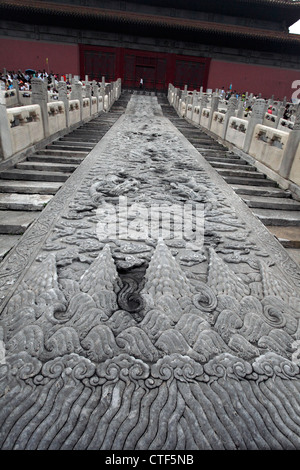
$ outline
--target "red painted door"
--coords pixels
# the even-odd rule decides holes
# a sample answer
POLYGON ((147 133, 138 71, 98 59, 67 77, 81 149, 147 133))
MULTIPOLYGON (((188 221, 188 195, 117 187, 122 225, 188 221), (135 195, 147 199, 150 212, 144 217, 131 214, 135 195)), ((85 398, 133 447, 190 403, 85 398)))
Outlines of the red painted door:
POLYGON ((116 70, 116 54, 114 51, 100 50, 87 50, 84 54, 84 72, 83 79, 87 74, 90 80, 94 80, 101 81, 103 75, 107 81, 108 82, 115 80, 116 70))
POLYGON ((210 59, 157 52, 118 48, 80 45, 80 68, 82 80, 87 74, 90 79, 95 79, 100 81, 103 75, 107 82, 122 78, 122 87, 135 89, 139 87, 140 79, 143 78, 144 82, 144 88, 150 90, 167 91, 169 82, 182 89, 187 84, 189 90, 198 89, 202 86, 206 88, 207 83, 210 59))
POLYGON ((204 82, 205 72, 205 68, 206 64, 197 60, 183 57, 181 58, 177 58, 176 61, 174 83, 174 87, 184 88, 185 85, 188 85, 188 89, 194 90, 195 89, 200 89, 204 82))
POLYGON ((154 90, 155 88, 155 67, 151 67, 136 65, 135 70, 135 86, 138 87, 140 82, 141 77, 143 80, 144 88, 147 89, 154 90))

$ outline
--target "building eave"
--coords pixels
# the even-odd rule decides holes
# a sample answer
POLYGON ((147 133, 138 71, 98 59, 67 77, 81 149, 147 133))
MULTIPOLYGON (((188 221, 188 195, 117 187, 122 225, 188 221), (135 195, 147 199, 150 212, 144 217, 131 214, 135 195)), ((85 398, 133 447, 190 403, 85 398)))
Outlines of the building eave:
MULTIPOLYGON (((114 10, 55 3, 37 0, 0 0, 0 12, 3 19, 28 22, 35 22, 41 24, 59 25, 79 29, 91 29, 111 31, 114 26, 121 33, 130 33, 134 35, 153 35, 159 37, 166 37, 174 39, 179 35, 183 40, 202 41, 213 44, 220 41, 228 45, 232 43, 240 43, 242 47, 270 49, 287 47, 293 50, 286 53, 300 53, 300 36, 291 34, 286 31, 275 31, 264 29, 220 23, 168 16, 154 15, 129 11, 114 10)), ((281 0, 238 0, 242 3, 265 3, 287 4, 281 0)))

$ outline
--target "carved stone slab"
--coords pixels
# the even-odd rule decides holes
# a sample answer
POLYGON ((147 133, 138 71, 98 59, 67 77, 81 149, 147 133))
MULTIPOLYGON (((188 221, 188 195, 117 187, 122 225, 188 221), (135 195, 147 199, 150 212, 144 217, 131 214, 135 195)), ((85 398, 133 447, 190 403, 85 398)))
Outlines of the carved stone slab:
POLYGON ((1 291, 0 346, 0 449, 88 449, 103 450, 300 449, 300 381, 299 360, 300 274, 297 266, 278 243, 216 172, 162 114, 155 97, 133 95, 126 112, 92 151, 48 205, 11 254, 0 266, 1 291))

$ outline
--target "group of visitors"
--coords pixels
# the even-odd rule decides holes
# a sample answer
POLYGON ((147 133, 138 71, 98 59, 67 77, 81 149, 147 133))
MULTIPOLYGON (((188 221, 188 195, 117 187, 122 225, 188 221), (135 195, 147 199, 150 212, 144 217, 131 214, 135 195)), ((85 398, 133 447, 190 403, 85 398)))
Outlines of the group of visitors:
POLYGON ((242 93, 235 90, 231 90, 233 89, 229 87, 227 91, 225 93, 225 90, 223 86, 222 88, 219 95, 221 99, 225 99, 227 101, 233 96, 237 97, 235 98, 240 98, 240 96, 243 101, 246 99, 246 93, 244 92, 242 93))
MULTIPOLYGON (((24 91, 31 91, 31 80, 36 77, 43 79, 47 79, 49 87, 53 86, 55 92, 57 86, 59 78, 58 74, 48 73, 44 70, 35 71, 35 70, 28 69, 23 72, 19 70, 16 72, 12 71, 8 71, 3 73, 0 72, 0 81, 2 89, 9 90, 13 88, 13 79, 18 81, 19 90, 24 91)), ((67 77, 64 78, 68 85, 67 77)))
MULTIPOLYGON (((252 110, 252 106, 249 100, 246 99, 246 93, 240 93, 236 91, 237 90, 232 91, 232 86, 230 86, 226 93, 224 87, 219 91, 219 95, 220 99, 225 99, 223 100, 227 101, 231 98, 230 97, 234 96, 237 98, 241 98, 241 99, 244 103, 244 108, 245 116, 247 116, 252 110)), ((287 120, 291 120, 290 119, 293 114, 293 110, 292 107, 290 103, 287 103, 283 114, 283 119, 287 120)), ((268 115, 269 114, 277 114, 277 110, 274 106, 270 105, 267 110, 268 115)), ((255 94, 252 98, 252 104, 260 96, 256 95, 255 94)))

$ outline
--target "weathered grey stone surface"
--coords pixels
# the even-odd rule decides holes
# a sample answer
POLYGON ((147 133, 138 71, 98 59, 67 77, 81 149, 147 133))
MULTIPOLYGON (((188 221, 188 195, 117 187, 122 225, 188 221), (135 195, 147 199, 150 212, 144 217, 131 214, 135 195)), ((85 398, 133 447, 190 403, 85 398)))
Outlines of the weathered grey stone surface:
MULTIPOLYGON (((300 449, 300 382, 299 359, 300 275, 299 268, 250 210, 198 152, 162 114, 155 97, 134 95, 123 115, 66 182, 8 257, 0 264, 1 337, 5 353, 0 361, 0 449, 125 449, 129 450, 260 449, 300 449), (120 201, 128 208, 129 221, 136 229, 142 220, 141 208, 165 207, 166 214, 169 206, 202 208, 204 217, 204 238, 199 237, 200 225, 193 221, 195 229, 183 238, 171 236, 179 229, 174 219, 171 234, 163 239, 142 232, 136 239, 128 239, 126 220, 120 206, 120 201), (104 229, 113 208, 120 222, 116 236, 104 229)), ((160 227, 167 231, 170 225, 162 213, 160 227)))
POLYGON ((0 235, 0 260, 1 262, 4 257, 11 249, 21 237, 21 235, 0 235))

